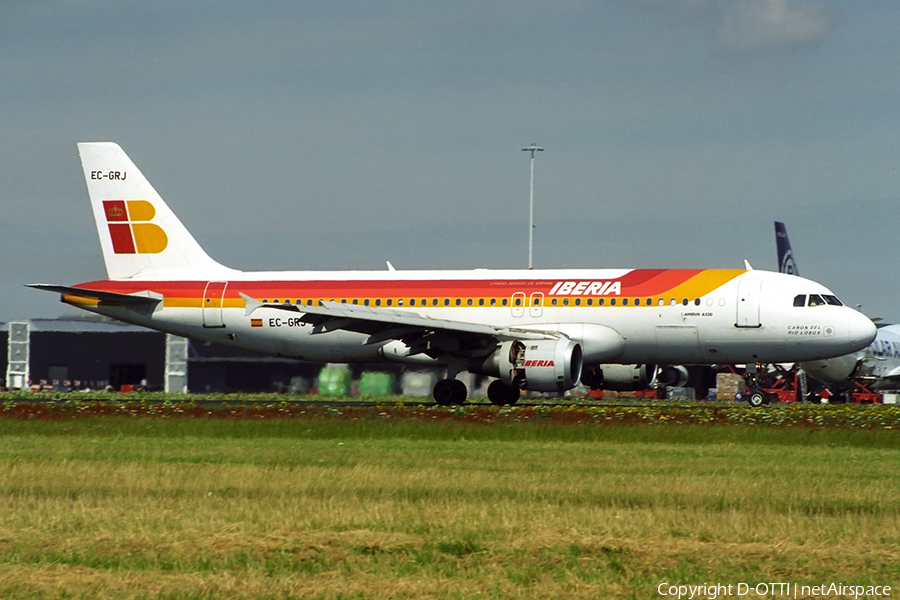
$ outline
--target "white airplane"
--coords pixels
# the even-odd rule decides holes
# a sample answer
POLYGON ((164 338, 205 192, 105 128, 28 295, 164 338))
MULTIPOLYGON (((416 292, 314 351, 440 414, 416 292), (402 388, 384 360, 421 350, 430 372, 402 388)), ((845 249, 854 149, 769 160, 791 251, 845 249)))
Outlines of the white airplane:
MULTIPOLYGON (((870 389, 878 391, 893 390, 900 390, 900 325, 888 325, 877 329, 876 337, 870 345, 861 350, 837 357, 803 362, 799 365, 810 376, 820 382, 844 390, 852 388, 855 381, 867 384, 870 389)), ((799 273, 784 223, 775 221, 775 227, 779 269, 781 272, 795 275, 799 273)), ((822 306, 826 301, 818 296, 812 295, 802 299, 798 297, 794 302, 810 307, 822 306)))
POLYGON ((864 348, 875 336, 875 326, 859 312, 845 306, 824 286, 803 278, 758 270, 664 269, 410 271, 330 271, 246 272, 225 267, 208 256, 119 146, 113 143, 80 143, 79 150, 109 279, 68 286, 35 283, 30 286, 60 293, 62 302, 119 320, 178 335, 283 357, 328 362, 387 361, 448 367, 448 377, 434 386, 434 397, 440 404, 463 403, 469 391, 455 376, 461 370, 497 377, 487 392, 495 404, 514 404, 522 390, 563 391, 578 385, 583 368, 606 363, 692 364, 793 362, 838 356, 864 348), (795 296, 827 298, 826 305, 813 308, 793 306, 795 296))

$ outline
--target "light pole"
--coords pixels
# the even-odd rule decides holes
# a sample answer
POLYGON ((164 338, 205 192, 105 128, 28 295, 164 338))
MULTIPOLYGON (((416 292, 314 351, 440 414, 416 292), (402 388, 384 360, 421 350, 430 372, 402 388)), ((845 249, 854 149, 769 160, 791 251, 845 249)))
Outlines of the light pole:
POLYGON ((528 255, 528 270, 533 269, 533 240, 534 218, 534 155, 536 151, 544 151, 544 148, 538 146, 532 142, 528 147, 522 148, 522 151, 530 152, 530 191, 529 214, 529 232, 528 255))

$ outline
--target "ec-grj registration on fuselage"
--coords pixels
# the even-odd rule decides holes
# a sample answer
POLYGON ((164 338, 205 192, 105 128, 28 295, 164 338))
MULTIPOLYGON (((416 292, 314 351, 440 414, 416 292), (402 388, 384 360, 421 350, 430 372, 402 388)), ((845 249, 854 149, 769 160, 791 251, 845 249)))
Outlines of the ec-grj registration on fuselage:
POLYGON ((247 272, 226 268, 208 256, 120 147, 113 143, 80 143, 79 150, 109 279, 70 286, 36 284, 32 287, 59 292, 63 302, 119 320, 178 335, 278 356, 328 362, 387 361, 447 367, 449 377, 436 384, 433 395, 441 403, 462 403, 469 392, 454 376, 462 369, 499 378, 489 387, 489 399, 498 404, 515 403, 521 390, 560 391, 577 386, 583 369, 605 363, 693 364, 791 362, 837 356, 865 348, 875 336, 875 326, 861 313, 844 305, 824 286, 800 277, 756 270, 678 269, 484 270, 464 271, 317 271, 247 272), (811 308, 792 306, 797 294, 814 294, 827 299, 828 306, 811 308))

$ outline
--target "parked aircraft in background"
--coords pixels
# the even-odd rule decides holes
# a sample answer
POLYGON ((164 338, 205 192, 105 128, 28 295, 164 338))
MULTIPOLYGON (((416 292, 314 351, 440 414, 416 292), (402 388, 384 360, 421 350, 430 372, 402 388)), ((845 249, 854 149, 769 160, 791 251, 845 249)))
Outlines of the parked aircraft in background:
POLYGON ((799 271, 795 262, 792 248, 788 236, 784 222, 775 221, 776 246, 778 258, 779 272, 799 276, 799 271))
MULTIPOLYGON (((887 325, 877 329, 876 337, 870 345, 858 351, 837 357, 801 362, 800 367, 811 377, 842 392, 854 388, 854 382, 864 383, 869 389, 877 391, 900 390, 900 325, 887 325)), ((784 223, 775 221, 775 226, 779 268, 781 272, 797 275, 798 271, 784 223)), ((806 306, 820 306, 824 304, 824 300, 812 295, 805 300, 806 306)))
POLYGON ((448 367, 448 377, 434 385, 434 399, 443 404, 464 402, 468 390, 455 376, 460 370, 497 377, 488 390, 490 401, 499 404, 515 403, 521 390, 562 391, 578 385, 583 367, 605 363, 638 364, 694 364, 810 361, 854 352, 870 344, 876 327, 857 311, 845 306, 825 287, 808 279, 758 270, 664 269, 412 271, 330 271, 244 272, 225 267, 208 256, 119 146, 113 143, 81 143, 79 149, 109 279, 70 286, 32 283, 32 287, 58 292, 63 302, 126 322, 174 334, 278 356, 327 362, 387 361, 448 367), (797 297, 823 299, 823 306, 796 306, 797 297))

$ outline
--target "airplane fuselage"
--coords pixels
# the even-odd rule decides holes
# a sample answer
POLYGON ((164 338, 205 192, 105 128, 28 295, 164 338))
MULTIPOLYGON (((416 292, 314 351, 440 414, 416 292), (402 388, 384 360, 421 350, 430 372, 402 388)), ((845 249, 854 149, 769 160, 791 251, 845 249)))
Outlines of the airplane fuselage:
POLYGON ((845 306, 794 307, 791 300, 798 294, 831 294, 823 286, 802 278, 763 271, 658 269, 612 270, 317 272, 231 272, 226 280, 153 281, 132 279, 90 282, 76 287, 127 294, 153 293, 164 299, 150 312, 96 300, 64 295, 68 303, 121 320, 189 337, 270 354, 317 361, 375 361, 387 358, 410 362, 428 360, 390 352, 390 342, 368 343, 368 334, 345 330, 319 331, 296 314, 273 306, 306 307, 328 302, 407 313, 433 319, 560 333, 583 344, 586 364, 594 362, 692 364, 806 361, 858 351, 871 340, 872 324, 858 312, 845 306), (613 329, 624 341, 614 348, 592 348, 592 334, 579 329, 586 325, 613 329), (264 304, 248 315, 247 303, 241 293, 264 304))
POLYGON ((866 383, 874 390, 900 390, 900 325, 890 325, 878 329, 875 340, 866 348, 841 356, 802 363, 801 367, 812 377, 828 385, 834 385, 840 388, 851 388, 854 380, 866 383))

